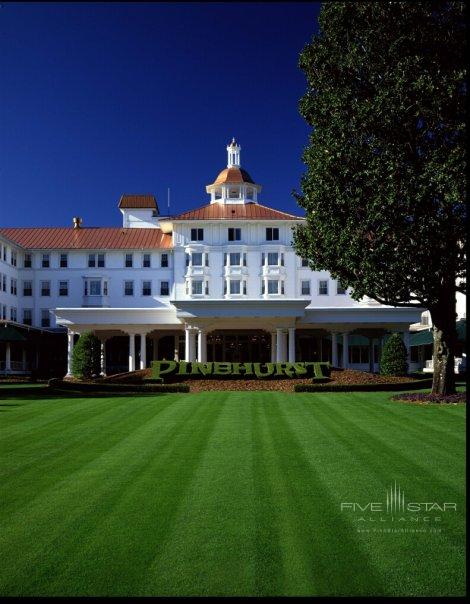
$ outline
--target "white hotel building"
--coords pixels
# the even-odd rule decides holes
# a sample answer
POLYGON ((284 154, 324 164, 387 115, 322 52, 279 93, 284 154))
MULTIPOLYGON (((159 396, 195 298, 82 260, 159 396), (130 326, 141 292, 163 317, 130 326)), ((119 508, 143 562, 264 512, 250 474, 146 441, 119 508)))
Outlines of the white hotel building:
MULTIPOLYGON (((240 165, 240 146, 233 140, 227 148, 228 165, 206 189, 210 197, 208 204, 172 217, 160 215, 153 195, 122 195, 119 205, 123 221, 122 228, 86 227, 76 218, 72 227, 0 228, 0 320, 9 333, 38 330, 40 334, 63 332, 60 342, 70 370, 71 353, 78 334, 91 330, 102 340, 103 374, 146 367, 152 359, 243 361, 282 361, 329 360, 333 365, 377 371, 382 337, 391 332, 401 332, 409 347, 409 325, 420 321, 420 309, 383 306, 367 298, 357 303, 327 272, 312 272, 292 248, 292 227, 304 219, 260 204, 261 188, 240 165)), ((30 370, 36 362, 26 340, 13 339, 0 329, 0 369, 5 373, 30 370)))

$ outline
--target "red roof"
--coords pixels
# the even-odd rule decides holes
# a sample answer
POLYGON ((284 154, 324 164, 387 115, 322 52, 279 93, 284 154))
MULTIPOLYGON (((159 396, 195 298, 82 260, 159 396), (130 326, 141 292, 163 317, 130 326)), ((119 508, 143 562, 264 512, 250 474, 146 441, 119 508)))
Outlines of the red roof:
POLYGON ((220 172, 213 184, 215 185, 227 183, 228 184, 234 184, 249 183, 254 184, 253 180, 246 170, 236 167, 229 167, 231 168, 226 168, 220 172))
POLYGON ((118 206, 119 208, 128 209, 158 209, 157 203, 155 197, 149 194, 126 194, 122 195, 118 206))
POLYGON ((271 220, 298 220, 303 218, 290 214, 261 205, 257 203, 237 204, 231 204, 213 203, 180 214, 171 220, 271 220))
POLYGON ((172 238, 170 234, 164 234, 159 228, 130 228, 108 227, 87 227, 75 229, 71 227, 46 227, 44 228, 0 228, 0 234, 22 247, 29 249, 142 249, 151 249, 160 248, 167 249, 172 247, 172 238))

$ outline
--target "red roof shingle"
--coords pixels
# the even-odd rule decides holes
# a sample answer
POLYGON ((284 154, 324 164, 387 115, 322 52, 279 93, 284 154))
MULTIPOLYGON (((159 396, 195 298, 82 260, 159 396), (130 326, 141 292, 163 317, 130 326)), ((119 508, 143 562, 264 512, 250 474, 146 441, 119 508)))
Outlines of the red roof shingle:
POLYGON ((201 207, 194 210, 190 210, 174 217, 172 220, 254 220, 302 220, 302 217, 296 216, 255 203, 239 204, 231 204, 213 203, 201 207))
POLYGON ((75 229, 70 227, 47 227, 43 228, 0 228, 0 234, 22 247, 29 249, 158 249, 167 249, 172 247, 172 235, 163 233, 159 228, 130 228, 108 227, 87 227, 75 229))
POLYGON ((158 210, 156 199, 153 195, 149 194, 125 194, 121 196, 118 207, 124 209, 154 209, 158 210))

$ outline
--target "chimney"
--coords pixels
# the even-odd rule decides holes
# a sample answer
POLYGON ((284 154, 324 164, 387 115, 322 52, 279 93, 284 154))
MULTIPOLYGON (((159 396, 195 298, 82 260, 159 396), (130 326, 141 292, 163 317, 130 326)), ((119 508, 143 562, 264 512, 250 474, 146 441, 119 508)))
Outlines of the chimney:
POLYGON ((74 229, 78 229, 81 228, 82 220, 82 218, 78 217, 73 217, 73 227, 74 229))

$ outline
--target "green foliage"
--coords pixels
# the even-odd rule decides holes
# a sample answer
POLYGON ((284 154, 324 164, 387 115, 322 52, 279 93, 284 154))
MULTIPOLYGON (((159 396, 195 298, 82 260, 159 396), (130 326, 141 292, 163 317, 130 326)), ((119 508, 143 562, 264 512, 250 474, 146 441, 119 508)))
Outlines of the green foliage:
POLYGON ((159 393, 168 393, 175 392, 186 393, 190 391, 189 385, 180 383, 168 384, 164 384, 156 382, 139 384, 133 383, 117 383, 107 382, 85 383, 68 382, 61 380, 55 379, 49 381, 48 386, 54 390, 76 392, 93 395, 105 393, 123 394, 126 393, 140 393, 144 394, 159 393))
POLYGON ((323 393, 330 392, 372 392, 395 391, 401 391, 406 388, 408 390, 424 388, 432 386, 432 379, 418 381, 408 382, 378 383, 352 384, 337 384, 333 383, 321 384, 316 383, 308 384, 294 384, 294 392, 319 392, 323 393))
POLYGON ((384 375, 397 376, 407 375, 408 368, 407 357, 407 351, 400 334, 394 333, 388 338, 383 348, 380 363, 380 373, 384 375))
POLYGON ((308 258, 312 270, 327 270, 359 299, 366 295, 386 304, 399 305, 420 304, 432 310, 455 299, 455 279, 465 277, 465 113, 466 91, 464 2, 375 2, 324 2, 320 16, 320 33, 302 52, 299 63, 307 78, 307 91, 300 104, 300 112, 313 129, 303 158, 308 170, 302 179, 298 202, 306 211, 307 223, 296 230, 294 241, 298 255, 308 258))
POLYGON ((98 338, 90 332, 86 332, 80 335, 78 342, 75 345, 73 350, 72 367, 72 372, 73 376, 83 379, 89 379, 100 374, 100 366, 101 344, 98 338))

